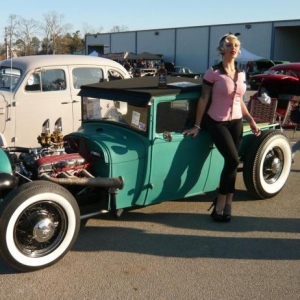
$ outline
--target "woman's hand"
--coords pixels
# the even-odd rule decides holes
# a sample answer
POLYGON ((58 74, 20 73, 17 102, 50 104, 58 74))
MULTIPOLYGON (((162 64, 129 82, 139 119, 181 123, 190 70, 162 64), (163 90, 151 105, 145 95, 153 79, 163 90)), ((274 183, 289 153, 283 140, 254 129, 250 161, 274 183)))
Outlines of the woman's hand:
POLYGON ((195 126, 191 128, 183 131, 183 134, 185 137, 191 135, 193 139, 194 138, 198 135, 198 134, 201 129, 197 127, 195 127, 195 126))
POLYGON ((254 120, 255 119, 252 119, 249 124, 250 124, 250 127, 254 135, 259 136, 261 132, 260 128, 259 128, 254 120))

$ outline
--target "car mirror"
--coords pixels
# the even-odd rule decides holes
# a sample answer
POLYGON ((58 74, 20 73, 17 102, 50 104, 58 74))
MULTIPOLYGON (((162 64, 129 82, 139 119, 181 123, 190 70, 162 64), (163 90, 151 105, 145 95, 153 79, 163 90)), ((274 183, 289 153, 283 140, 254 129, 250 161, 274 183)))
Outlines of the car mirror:
POLYGON ((172 136, 170 132, 165 131, 163 134, 163 139, 168 142, 171 142, 172 140, 172 136))

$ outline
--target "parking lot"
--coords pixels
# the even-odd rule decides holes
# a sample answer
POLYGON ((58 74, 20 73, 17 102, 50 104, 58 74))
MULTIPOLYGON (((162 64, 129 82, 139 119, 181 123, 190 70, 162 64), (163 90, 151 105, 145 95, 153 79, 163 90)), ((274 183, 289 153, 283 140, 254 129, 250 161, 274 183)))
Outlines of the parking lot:
MULTIPOLYGON (((107 215, 89 221, 86 227, 82 230, 74 247, 61 261, 49 268, 31 273, 19 273, 9 267, 4 261, 0 259, 1 299, 125 299, 216 299, 220 297, 224 299, 298 299, 300 291, 299 281, 300 269, 300 206, 299 201, 300 187, 299 183, 300 157, 299 152, 292 167, 291 174, 285 187, 275 198, 266 200, 253 200, 246 190, 240 173, 238 179, 232 221, 226 225, 212 222, 207 211, 215 193, 211 193, 182 201, 164 203, 124 213, 119 220, 113 220, 107 215)), ((285 131, 292 140, 300 138, 300 131, 296 132, 295 139, 292 131, 285 131)))

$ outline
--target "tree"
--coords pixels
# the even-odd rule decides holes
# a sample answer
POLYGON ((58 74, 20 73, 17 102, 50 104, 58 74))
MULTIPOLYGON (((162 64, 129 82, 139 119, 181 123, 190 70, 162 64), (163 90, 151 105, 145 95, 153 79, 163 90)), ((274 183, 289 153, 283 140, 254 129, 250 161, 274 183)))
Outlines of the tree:
POLYGON ((110 32, 121 32, 128 31, 128 27, 123 25, 121 26, 114 26, 111 30, 110 32))
POLYGON ((40 50, 41 43, 39 39, 40 38, 34 37, 33 37, 31 41, 31 48, 33 52, 32 54, 37 54, 40 50))
POLYGON ((9 58, 13 56, 12 53, 13 52, 12 49, 14 42, 15 33, 15 29, 17 25, 17 21, 18 17, 17 15, 11 14, 8 19, 8 24, 10 24, 6 27, 5 28, 5 58, 9 58))
POLYGON ((74 34, 73 32, 73 36, 69 35, 70 41, 69 50, 70 48, 70 53, 83 52, 84 50, 84 41, 81 37, 80 32, 78 29, 74 34))
POLYGON ((0 60, 3 60, 7 58, 6 55, 6 48, 4 44, 0 44, 0 60))
POLYGON ((83 32, 84 36, 88 34, 97 34, 102 32, 103 31, 103 27, 102 26, 98 27, 98 29, 90 25, 86 22, 84 22, 83 25, 83 32))
POLYGON ((33 45, 33 40, 34 38, 35 49, 38 38, 34 36, 38 33, 38 24, 35 20, 31 19, 28 20, 21 17, 17 17, 18 20, 17 20, 15 28, 14 35, 16 38, 16 44, 18 47, 21 54, 22 55, 28 55, 37 54, 34 52, 33 45))
POLYGON ((57 46, 58 40, 70 30, 72 26, 71 24, 63 24, 64 15, 59 15, 57 12, 53 11, 44 15, 43 14, 45 23, 41 25, 41 28, 44 33, 45 37, 43 42, 45 47, 46 53, 47 55, 50 51, 54 54, 56 54, 57 50, 57 46))
MULTIPOLYGON (((17 15, 11 14, 8 19, 8 26, 5 27, 5 42, 2 46, 0 43, 0 59, 9 58, 15 56, 20 56, 42 54, 63 54, 79 52, 84 52, 85 46, 85 34, 100 34, 103 30, 102 26, 95 28, 87 23, 83 23, 83 38, 78 29, 76 32, 70 33, 73 25, 63 23, 64 15, 63 15, 53 11, 43 15, 43 21, 41 22, 31 19, 26 19, 17 15)), ((128 26, 114 26, 110 32, 117 32, 128 31, 128 26)))

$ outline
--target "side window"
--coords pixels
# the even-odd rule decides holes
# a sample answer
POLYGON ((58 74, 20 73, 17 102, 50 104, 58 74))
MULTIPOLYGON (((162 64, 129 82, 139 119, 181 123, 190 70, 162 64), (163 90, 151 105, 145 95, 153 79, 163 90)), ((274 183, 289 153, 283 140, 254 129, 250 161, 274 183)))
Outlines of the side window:
POLYGON ((185 127, 188 121, 189 117, 189 100, 179 100, 175 101, 159 103, 157 107, 156 128, 156 133, 162 133, 165 131, 173 132, 177 132, 182 131, 185 127))
POLYGON ((120 72, 117 72, 119 71, 113 69, 109 69, 108 72, 108 80, 110 81, 123 79, 123 77, 120 72))
POLYGON ((61 69, 53 69, 49 70, 42 70, 41 72, 42 92, 56 91, 65 90, 66 88, 66 79, 65 72, 61 69))
POLYGON ((0 88, 3 88, 8 90, 10 89, 14 89, 15 87, 18 83, 21 77, 21 71, 18 69, 9 68, 5 67, 2 67, 0 71, 0 88))
POLYGON ((103 75, 103 70, 100 68, 84 67, 80 67, 82 68, 76 68, 72 70, 73 87, 76 89, 80 89, 80 86, 83 85, 97 83, 103 81, 104 76, 103 75))
POLYGON ((29 92, 34 92, 38 91, 39 92, 41 91, 40 78, 40 74, 38 73, 32 73, 29 77, 27 81, 27 83, 25 87, 25 90, 29 92))

